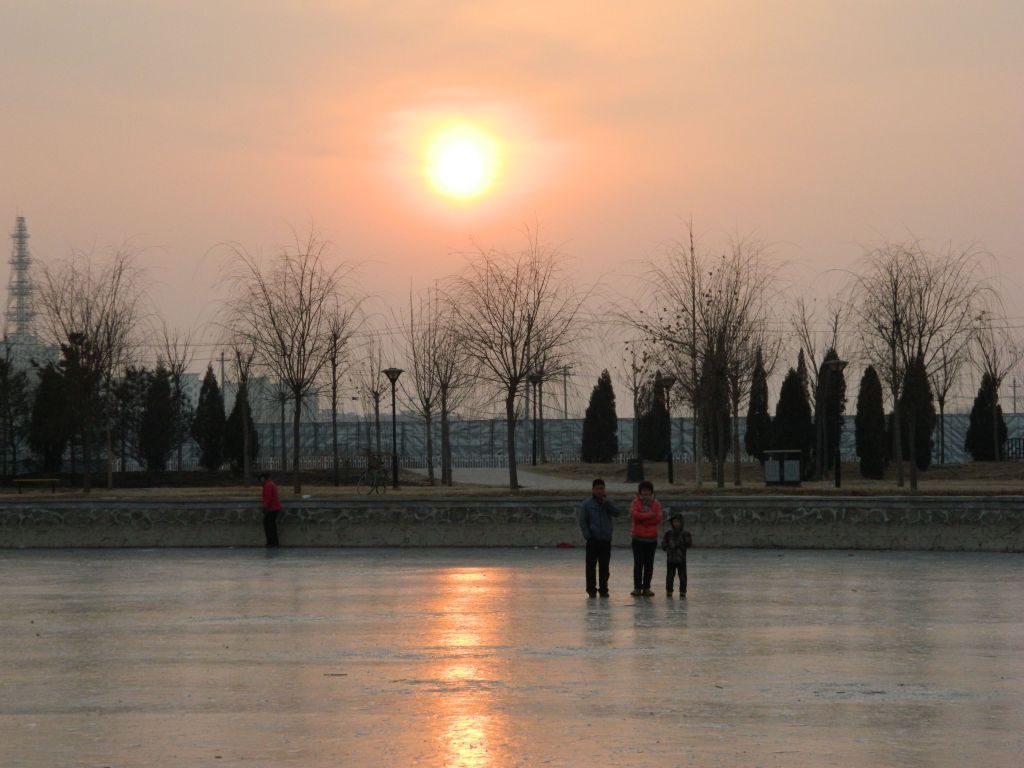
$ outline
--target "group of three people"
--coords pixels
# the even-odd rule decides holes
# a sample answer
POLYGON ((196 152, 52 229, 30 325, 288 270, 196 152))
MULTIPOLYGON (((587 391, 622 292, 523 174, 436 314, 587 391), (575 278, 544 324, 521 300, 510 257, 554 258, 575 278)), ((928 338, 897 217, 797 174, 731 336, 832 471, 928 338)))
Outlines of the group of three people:
MULTIPOLYGON (((605 482, 600 478, 593 480, 591 496, 583 502, 579 514, 579 526, 586 543, 586 590, 591 599, 598 596, 607 597, 613 529, 613 518, 620 516, 620 510, 606 495, 605 482)), ((650 481, 640 481, 638 491, 630 507, 632 549, 634 563, 632 596, 654 596, 651 585, 661 523, 663 519, 662 507, 654 497, 654 487, 650 481)), ((670 518, 670 527, 663 536, 661 546, 667 557, 666 592, 671 597, 678 576, 680 597, 685 598, 687 587, 686 552, 693 542, 690 533, 684 530, 682 516, 674 513, 670 518)))

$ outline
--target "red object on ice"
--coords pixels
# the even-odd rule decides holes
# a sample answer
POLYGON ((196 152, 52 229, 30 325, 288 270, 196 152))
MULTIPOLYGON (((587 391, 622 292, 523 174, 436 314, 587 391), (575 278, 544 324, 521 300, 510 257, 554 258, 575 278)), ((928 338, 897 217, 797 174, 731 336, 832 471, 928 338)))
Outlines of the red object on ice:
POLYGON ((566 542, 561 542, 556 545, 556 548, 564 549, 569 548, 574 548, 575 546, 574 544, 566 542))

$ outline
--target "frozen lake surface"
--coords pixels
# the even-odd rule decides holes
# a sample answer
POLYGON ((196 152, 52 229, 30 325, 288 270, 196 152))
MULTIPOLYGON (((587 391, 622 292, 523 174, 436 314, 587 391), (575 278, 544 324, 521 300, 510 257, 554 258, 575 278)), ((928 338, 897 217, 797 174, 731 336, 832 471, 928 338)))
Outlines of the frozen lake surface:
POLYGON ((583 550, 331 550, 0 551, 0 766, 19 766, 585 766, 1022 766, 1024 751, 1024 560, 1021 555, 701 550, 691 551, 689 600, 663 595, 664 561, 657 560, 654 598, 631 599, 631 553, 613 552, 610 599, 588 600, 583 587, 583 550))

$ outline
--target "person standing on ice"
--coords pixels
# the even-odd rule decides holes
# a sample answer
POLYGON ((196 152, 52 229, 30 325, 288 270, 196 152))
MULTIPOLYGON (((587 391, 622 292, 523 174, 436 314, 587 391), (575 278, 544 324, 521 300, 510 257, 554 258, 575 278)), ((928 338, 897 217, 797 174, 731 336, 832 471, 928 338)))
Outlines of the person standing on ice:
POLYGON ((608 586, 613 526, 612 518, 620 515, 619 509, 606 496, 605 482, 600 477, 592 482, 592 494, 582 504, 578 517, 579 526, 586 543, 585 580, 586 590, 590 598, 595 598, 599 593, 601 597, 609 597, 608 586))
POLYGON ((666 552, 666 590, 668 597, 673 594, 675 576, 678 572, 680 588, 680 597, 685 599, 687 588, 687 549, 692 546, 692 536, 690 532, 684 529, 683 515, 677 513, 672 515, 669 519, 670 528, 664 534, 660 548, 666 552))
POLYGON ((279 546, 277 526, 277 519, 282 509, 282 505, 279 497, 278 488, 271 478, 270 472, 264 472, 260 477, 262 486, 261 497, 261 506, 263 514, 263 522, 267 547, 275 548, 279 546))
POLYGON ((630 512, 632 523, 631 527, 632 547, 634 559, 634 588, 630 595, 652 597, 655 593, 650 589, 653 575, 654 560, 658 544, 658 528, 662 521, 662 509, 660 504, 654 497, 654 485, 646 480, 639 483, 637 495, 631 505, 630 512))

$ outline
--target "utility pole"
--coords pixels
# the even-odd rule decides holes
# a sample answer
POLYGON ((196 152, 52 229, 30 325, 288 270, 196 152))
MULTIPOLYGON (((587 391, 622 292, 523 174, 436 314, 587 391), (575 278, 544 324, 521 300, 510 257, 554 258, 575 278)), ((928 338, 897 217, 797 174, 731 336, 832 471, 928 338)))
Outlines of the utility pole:
POLYGON ((563 375, 563 418, 568 421, 568 407, 567 403, 568 393, 568 385, 569 367, 565 366, 562 371, 563 375))
POLYGON ((697 348, 696 333, 696 305, 697 301, 696 282, 696 263, 692 216, 689 223, 689 246, 690 268, 689 278, 691 293, 690 318, 691 346, 690 352, 691 374, 690 382, 694 424, 693 443, 695 482, 697 488, 702 488, 701 452, 702 454, 702 423, 697 392, 697 365, 696 352, 697 348))

